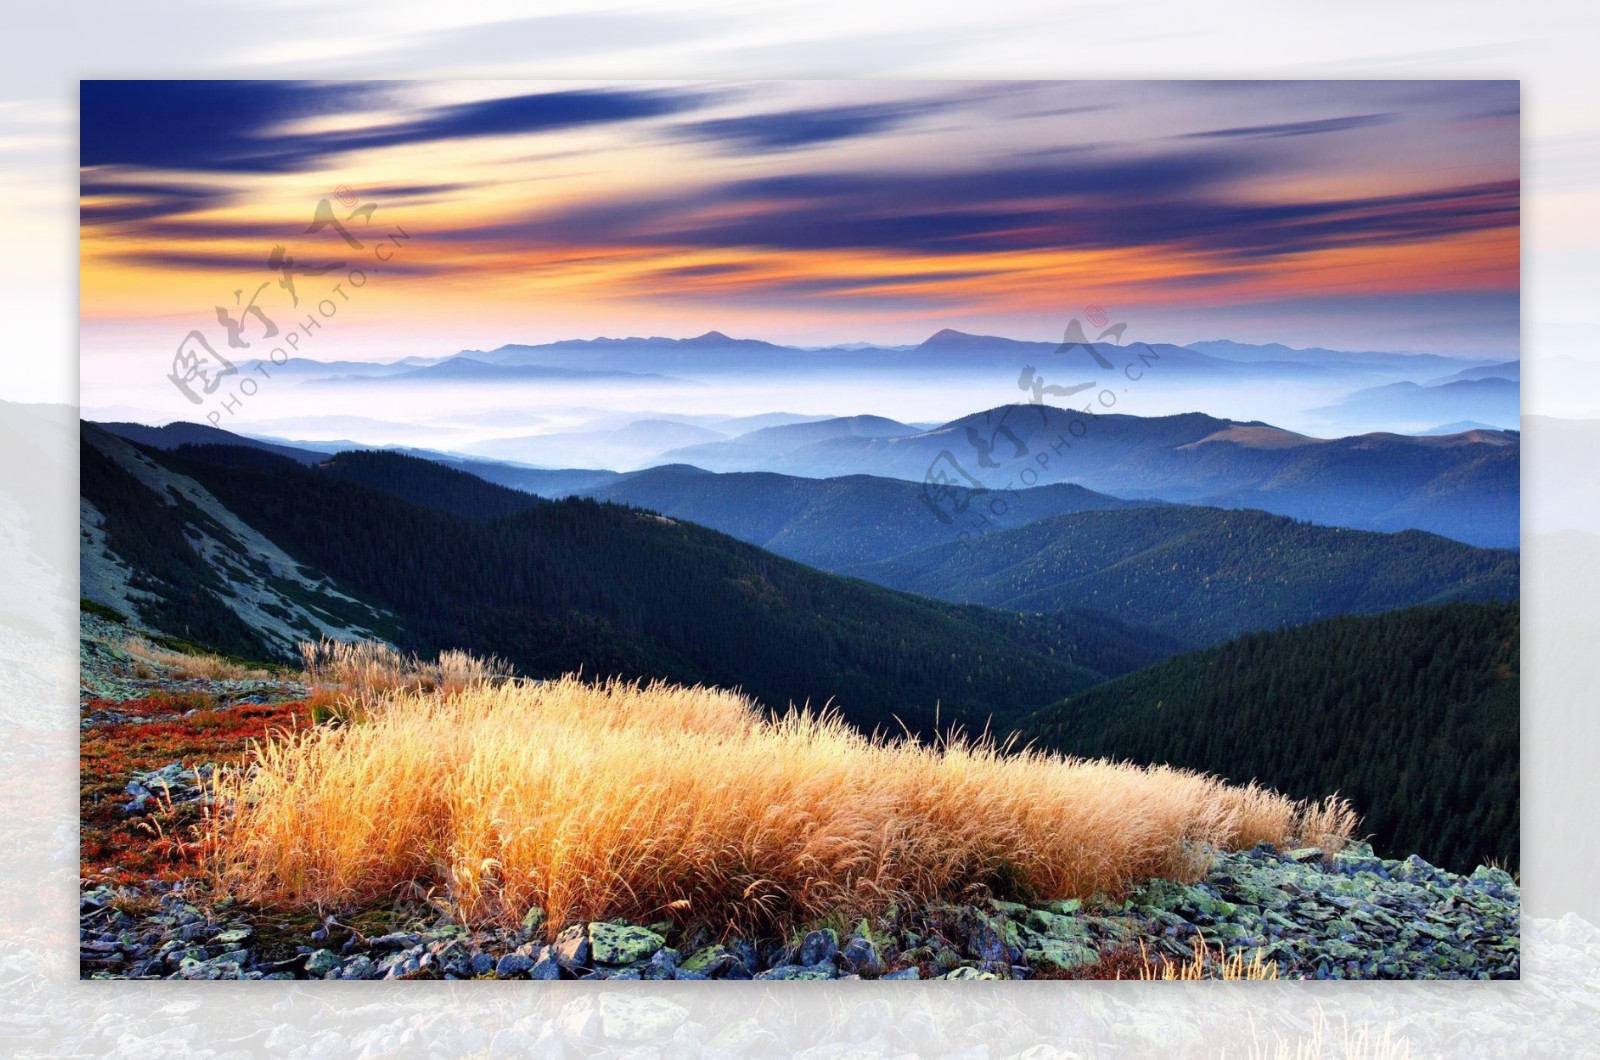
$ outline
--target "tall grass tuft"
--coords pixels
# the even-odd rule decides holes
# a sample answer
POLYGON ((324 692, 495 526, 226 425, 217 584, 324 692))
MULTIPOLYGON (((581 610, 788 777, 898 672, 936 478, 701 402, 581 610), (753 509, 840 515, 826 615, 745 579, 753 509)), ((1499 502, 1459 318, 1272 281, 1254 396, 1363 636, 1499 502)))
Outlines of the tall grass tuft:
POLYGON ((1205 871, 1211 849, 1314 839, 1333 847, 1353 823, 1340 803, 1306 806, 1252 785, 1236 786, 1186 771, 1071 759, 954 736, 936 746, 863 735, 834 714, 797 711, 771 718, 738 693, 663 684, 591 683, 570 677, 548 682, 475 682, 430 692, 400 688, 370 699, 358 724, 298 731, 255 748, 253 767, 220 776, 221 811, 212 819, 211 866, 222 884, 250 902, 353 907, 419 885, 441 895, 466 922, 512 924, 537 905, 552 930, 575 919, 660 918, 745 930, 780 928, 833 915, 871 915, 894 903, 946 901, 989 889, 1046 899, 1117 893, 1152 876, 1192 880, 1205 871))
POLYGON ((304 678, 312 689, 311 703, 318 713, 346 717, 364 713, 395 692, 432 692, 451 694, 479 685, 508 679, 512 673, 510 665, 494 657, 481 659, 459 650, 444 650, 434 661, 408 655, 383 642, 371 641, 346 642, 327 639, 299 643, 304 678))

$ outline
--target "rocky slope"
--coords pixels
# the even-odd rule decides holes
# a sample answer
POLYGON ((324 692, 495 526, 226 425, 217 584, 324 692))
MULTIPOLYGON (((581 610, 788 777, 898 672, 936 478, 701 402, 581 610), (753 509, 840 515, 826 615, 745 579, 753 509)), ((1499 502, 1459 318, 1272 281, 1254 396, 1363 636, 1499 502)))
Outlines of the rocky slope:
POLYGON ((154 890, 100 886, 80 896, 82 974, 86 977, 193 979, 704 979, 737 980, 1109 978, 1138 973, 1134 953, 1185 963, 1198 945, 1261 955, 1283 978, 1500 979, 1519 977, 1518 888, 1500 869, 1480 869, 1466 877, 1443 872, 1414 857, 1401 862, 1378 859, 1359 846, 1328 858, 1313 849, 1281 853, 1266 847, 1217 857, 1205 879, 1189 887, 1156 880, 1119 901, 1030 904, 993 900, 897 912, 844 929, 820 927, 790 940, 728 938, 660 923, 593 922, 565 925, 552 939, 536 910, 518 931, 472 931, 441 917, 399 907, 344 917, 285 919, 208 899, 202 883, 182 883, 154 890))

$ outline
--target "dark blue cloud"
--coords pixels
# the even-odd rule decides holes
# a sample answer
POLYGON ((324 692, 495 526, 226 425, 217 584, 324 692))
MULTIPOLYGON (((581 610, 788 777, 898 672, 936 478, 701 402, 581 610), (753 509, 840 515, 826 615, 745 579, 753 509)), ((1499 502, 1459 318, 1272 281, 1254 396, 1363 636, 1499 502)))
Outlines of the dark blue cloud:
POLYGON ((1236 179, 1249 168, 1245 157, 1220 149, 1113 162, 1086 160, 1079 165, 1034 166, 952 173, 803 173, 753 179, 682 195, 606 203, 443 236, 447 238, 632 246, 754 247, 783 250, 887 249, 929 254, 1174 245, 1240 260, 1279 256, 1338 246, 1403 243, 1518 224, 1519 190, 1516 180, 1407 194, 1349 199, 1248 202, 1236 198, 1236 179))
POLYGON ((684 139, 720 142, 727 150, 751 153, 768 153, 788 151, 875 134, 900 126, 923 115, 946 108, 949 104, 941 102, 898 102, 796 110, 709 120, 676 126, 671 132, 684 139))
POLYGON ((80 165, 119 166, 210 172, 286 173, 307 168, 332 155, 353 150, 474 137, 539 133, 663 116, 695 108, 708 100, 703 94, 672 90, 630 89, 584 89, 547 92, 431 108, 397 124, 316 134, 286 134, 280 131, 285 122, 319 115, 349 112, 387 104, 395 86, 384 83, 153 81, 86 81, 81 83, 80 165))
POLYGON ((221 204, 231 196, 226 189, 189 183, 137 181, 129 181, 86 175, 80 184, 80 223, 88 225, 143 221, 187 213, 221 204), (96 202, 96 198, 115 201, 96 202))
POLYGON ((1270 139, 1325 134, 1372 126, 1387 123, 1393 119, 1393 114, 1361 114, 1341 117, 1294 122, 1225 128, 1184 134, 1181 138, 1194 139, 1270 139))
POLYGON ((114 166, 217 172, 284 172, 304 168, 322 154, 304 138, 275 135, 270 130, 284 122, 358 106, 364 97, 376 95, 383 87, 370 84, 263 81, 83 81, 80 85, 80 164, 85 167, 114 166))

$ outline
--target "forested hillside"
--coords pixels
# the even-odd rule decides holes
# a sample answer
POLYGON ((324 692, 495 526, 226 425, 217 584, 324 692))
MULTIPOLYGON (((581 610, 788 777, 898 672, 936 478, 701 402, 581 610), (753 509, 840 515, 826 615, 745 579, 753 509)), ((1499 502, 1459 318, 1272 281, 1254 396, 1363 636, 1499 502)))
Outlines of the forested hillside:
POLYGON ((1299 623, 1333 615, 1369 613, 1452 600, 1514 599, 1518 594, 1519 560, 1513 551, 1480 549, 1421 531, 1386 534, 1319 526, 1261 512, 1178 506, 1074 513, 979 537, 968 546, 945 545, 845 570, 880 584, 950 600, 1045 613, 1074 605, 1104 611, 1131 623, 1156 628, 1198 647, 1249 631, 1299 623))
POLYGON ((1414 852, 1435 863, 1464 872, 1489 859, 1516 865, 1519 839, 1519 625, 1517 603, 1460 603, 1363 617, 1338 618, 1273 632, 1250 634, 1209 650, 1180 656, 1083 692, 1026 720, 1020 729, 1030 740, 1065 753, 1168 764, 1209 771, 1235 781, 1256 781, 1302 798, 1338 791, 1354 801, 1377 848, 1397 857, 1414 852))
POLYGON ((834 700, 858 725, 896 725, 896 717, 927 731, 937 708, 942 721, 981 725, 990 715, 1007 718, 1171 653, 1176 643, 1100 615, 1019 616, 945 604, 818 572, 690 523, 591 500, 537 502, 525 510, 493 517, 461 514, 403 500, 401 479, 416 463, 392 454, 363 454, 363 477, 386 485, 377 490, 327 468, 306 468, 256 452, 238 461, 216 449, 155 454, 174 470, 199 482, 241 519, 266 532, 287 552, 402 617, 410 647, 429 652, 456 647, 507 658, 526 674, 545 675, 577 670, 739 687, 773 706, 834 700))
POLYGON ((575 493, 645 508, 705 525, 809 565, 835 571, 955 540, 980 523, 993 529, 1020 526, 1041 518, 1079 511, 1131 507, 1162 503, 1123 500, 1064 482, 1003 493, 953 486, 939 496, 920 483, 863 475, 818 479, 759 472, 716 474, 676 464, 634 473, 575 493))

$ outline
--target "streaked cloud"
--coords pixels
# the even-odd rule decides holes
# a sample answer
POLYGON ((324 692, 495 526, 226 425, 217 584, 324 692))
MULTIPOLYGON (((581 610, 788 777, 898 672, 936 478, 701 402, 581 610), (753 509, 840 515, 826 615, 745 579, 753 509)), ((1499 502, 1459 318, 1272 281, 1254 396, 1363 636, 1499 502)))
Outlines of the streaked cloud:
POLYGON ((923 116, 947 108, 942 101, 869 104, 743 115, 738 117, 714 119, 677 126, 673 131, 684 138, 719 142, 727 151, 757 153, 786 151, 886 132, 923 116))
POLYGON ((1200 139, 1270 139, 1336 133, 1385 123, 1393 119, 1393 114, 1366 114, 1311 120, 1215 129, 1182 134, 1185 138, 1200 139))

